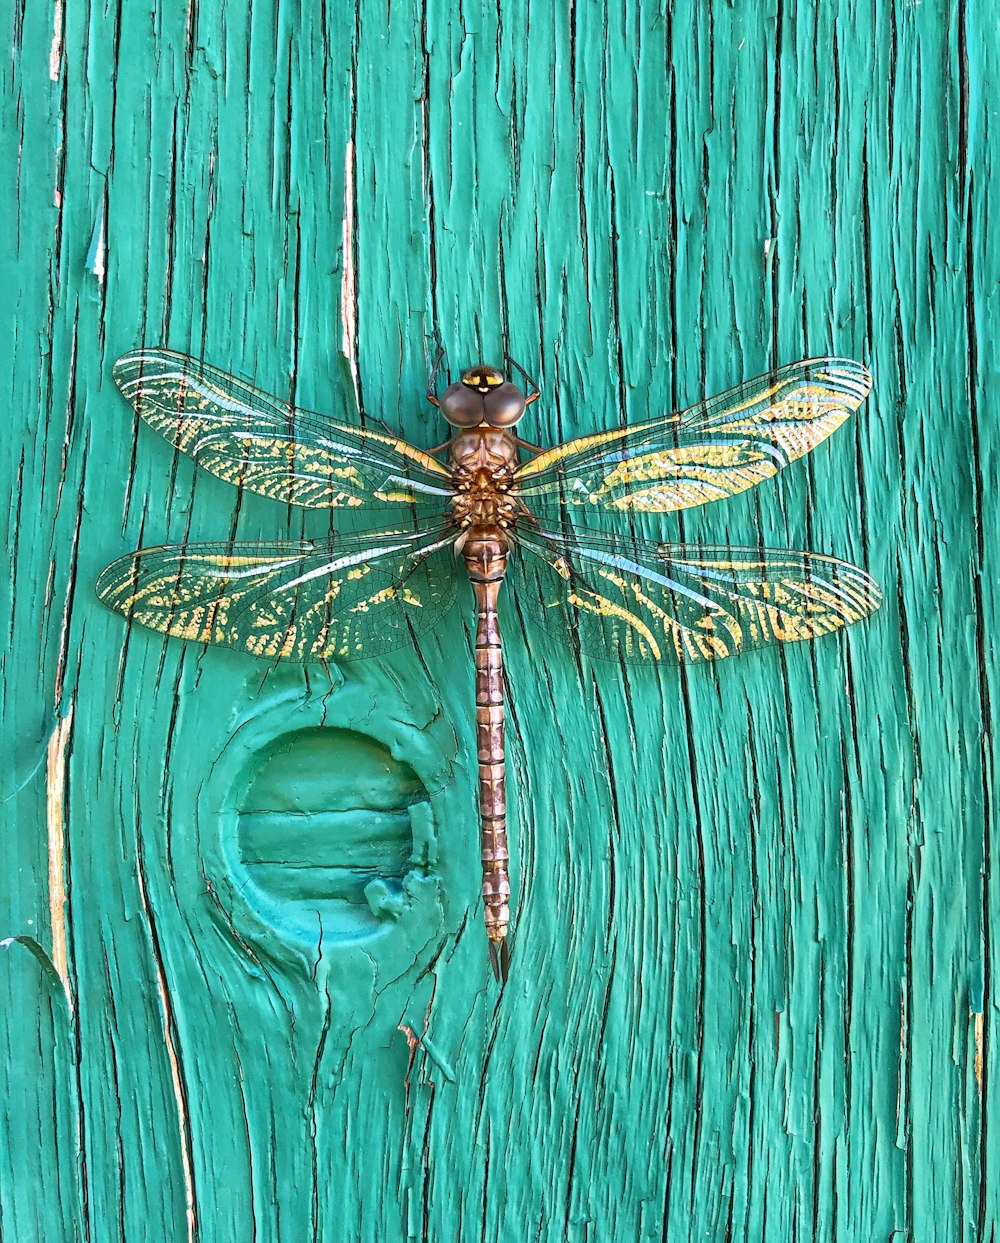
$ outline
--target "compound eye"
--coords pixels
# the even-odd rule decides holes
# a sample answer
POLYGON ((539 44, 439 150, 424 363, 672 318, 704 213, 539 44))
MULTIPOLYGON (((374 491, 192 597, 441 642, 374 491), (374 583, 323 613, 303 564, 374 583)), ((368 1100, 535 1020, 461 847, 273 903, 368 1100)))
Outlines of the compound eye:
POLYGON ((526 401, 524 394, 515 384, 503 383, 492 391, 484 398, 485 416, 488 423, 494 427, 501 428, 514 426, 525 413, 526 401))
POLYGON ((440 399, 440 409, 445 419, 450 425, 461 428, 478 426, 484 419, 483 399, 479 394, 459 381, 451 385, 446 389, 440 399))

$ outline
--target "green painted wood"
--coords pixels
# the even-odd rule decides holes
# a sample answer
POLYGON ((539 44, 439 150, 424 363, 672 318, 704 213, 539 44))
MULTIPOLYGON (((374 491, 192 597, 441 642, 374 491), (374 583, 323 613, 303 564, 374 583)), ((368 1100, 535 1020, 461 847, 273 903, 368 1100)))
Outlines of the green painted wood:
POLYGON ((997 25, 987 0, 874 5, 763 0, 645 4, 299 4, 96 5, 45 1, 3 9, 5 256, 0 300, 10 485, 0 869, 0 938, 21 935, 3 957, 0 1240, 524 1239, 991 1240, 999 1218, 996 767, 997 337, 997 25), (365 404, 422 446, 442 437, 421 396, 431 338, 439 334, 454 366, 509 346, 543 383, 530 435, 544 442, 682 405, 780 362, 832 350, 870 363, 877 388, 852 425, 774 482, 732 501, 663 521, 667 535, 802 545, 864 563, 887 588, 881 614, 845 636, 704 668, 629 673, 578 661, 507 612, 515 910, 513 979, 500 997, 489 975, 478 898, 469 610, 458 610, 418 651, 347 669, 291 671, 126 630, 91 594, 100 567, 140 542, 321 531, 323 515, 294 515, 197 472, 134 422, 109 379, 113 358, 142 341, 193 351, 318 410, 332 408, 345 305, 365 404), (48 741, 72 709, 61 785, 48 741), (50 862, 66 876, 66 906, 51 900, 50 862), (51 974, 64 911, 67 967, 51 974))

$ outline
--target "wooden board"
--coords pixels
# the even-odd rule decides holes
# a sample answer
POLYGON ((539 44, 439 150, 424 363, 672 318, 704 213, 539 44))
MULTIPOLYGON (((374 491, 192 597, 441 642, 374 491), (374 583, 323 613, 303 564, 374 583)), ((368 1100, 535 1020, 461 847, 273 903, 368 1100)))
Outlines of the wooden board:
POLYGON ((996 957, 997 504, 997 25, 986 0, 875 5, 759 0, 602 5, 490 3, 93 5, 44 0, 4 11, 4 273, 0 295, 9 490, 0 903, 0 959, 0 1240, 508 1240, 989 1240, 1000 1218, 996 957), (424 447, 444 436, 422 393, 435 338, 459 367, 499 356, 504 339, 544 388, 524 434, 543 443, 668 411, 784 361, 834 351, 871 365, 876 390, 851 425, 778 479, 733 500, 663 520, 664 536, 807 547, 864 564, 886 588, 882 612, 848 634, 704 668, 629 673, 577 660, 506 611, 515 916, 512 979, 501 997, 489 973, 479 904, 469 609, 464 603, 418 651, 341 669, 285 669, 127 629, 92 594, 101 567, 142 542, 321 533, 327 520, 234 492, 137 426, 110 380, 113 359, 142 342, 191 351, 319 411, 329 410, 346 347, 367 409, 424 447))

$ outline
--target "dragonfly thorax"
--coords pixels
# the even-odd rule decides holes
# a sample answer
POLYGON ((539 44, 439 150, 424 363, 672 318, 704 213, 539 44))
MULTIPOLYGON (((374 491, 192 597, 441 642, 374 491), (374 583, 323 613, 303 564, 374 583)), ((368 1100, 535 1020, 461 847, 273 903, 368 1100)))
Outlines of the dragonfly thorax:
POLYGON ((452 503, 454 522, 461 527, 498 527, 504 529, 514 524, 523 507, 515 498, 514 477, 518 462, 517 443, 513 437, 496 428, 458 431, 451 443, 449 460, 454 488, 452 503))

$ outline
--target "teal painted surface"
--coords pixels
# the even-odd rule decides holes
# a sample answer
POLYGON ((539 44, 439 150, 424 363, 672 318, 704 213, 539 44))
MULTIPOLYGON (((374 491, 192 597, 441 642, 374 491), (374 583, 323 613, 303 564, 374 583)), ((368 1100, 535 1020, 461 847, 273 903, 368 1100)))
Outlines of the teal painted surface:
POLYGON ((995 19, 985 0, 907 5, 741 3, 592 6, 489 4, 357 6, 357 14, 290 3, 66 7, 44 2, 6 11, 1 173, 8 205, 0 326, 8 413, 9 523, 0 936, 30 936, 0 952, 5 1087, 0 1115, 0 1239, 189 1239, 991 1239, 998 1215, 995 736, 997 337, 995 19), (468 609, 414 652, 374 665, 302 674, 125 630, 91 595, 99 568, 142 541, 296 534, 316 521, 230 491, 136 428, 110 381, 110 362, 141 340, 199 353, 316 409, 328 409, 342 336, 344 168, 354 185, 351 311, 364 404, 423 446, 442 437, 422 398, 429 335, 440 334, 455 365, 509 346, 543 384, 532 438, 546 442, 689 402, 776 363, 831 350, 871 364, 877 388, 852 425, 765 488, 662 524, 666 535, 805 546, 865 564, 887 589, 882 612, 846 636, 698 670, 621 673, 576 661, 507 614, 516 916, 514 976, 501 998, 489 977, 479 910, 468 609), (324 937, 278 887, 248 887, 247 816, 348 811, 407 819, 382 868, 324 937), (47 825, 63 807, 67 986, 54 985, 47 825), (318 728, 358 737, 358 754, 384 756, 379 779, 335 750, 295 751, 318 728), (279 803, 268 764, 303 768, 303 808, 279 803), (45 755, 51 735, 72 707, 63 786, 45 755), (400 880, 400 840, 419 872, 400 880))

